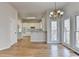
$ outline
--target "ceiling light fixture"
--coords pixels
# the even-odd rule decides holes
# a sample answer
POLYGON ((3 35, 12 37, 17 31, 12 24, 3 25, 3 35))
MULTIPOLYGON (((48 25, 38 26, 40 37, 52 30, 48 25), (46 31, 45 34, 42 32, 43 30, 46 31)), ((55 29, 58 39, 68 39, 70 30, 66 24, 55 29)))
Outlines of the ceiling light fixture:
POLYGON ((26 19, 36 19, 36 17, 26 17, 26 19))
POLYGON ((64 12, 63 9, 57 9, 56 6, 56 1, 55 3, 55 9, 54 10, 50 12, 49 17, 52 18, 50 17, 54 18, 58 18, 62 16, 63 16, 64 12))

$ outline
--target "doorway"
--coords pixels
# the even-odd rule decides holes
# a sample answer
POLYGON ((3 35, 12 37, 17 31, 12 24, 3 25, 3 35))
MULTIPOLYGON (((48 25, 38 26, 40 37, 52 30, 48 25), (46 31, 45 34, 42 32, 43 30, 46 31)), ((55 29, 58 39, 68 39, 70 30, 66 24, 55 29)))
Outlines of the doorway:
POLYGON ((51 40, 49 40, 53 43, 55 43, 59 42, 58 37, 58 21, 53 21, 55 20, 51 21, 51 40))

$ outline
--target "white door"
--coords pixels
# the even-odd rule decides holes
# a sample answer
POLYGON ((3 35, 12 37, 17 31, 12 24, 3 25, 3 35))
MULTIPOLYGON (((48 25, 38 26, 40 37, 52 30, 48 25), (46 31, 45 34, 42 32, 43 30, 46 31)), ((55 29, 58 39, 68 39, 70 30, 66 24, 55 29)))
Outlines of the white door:
POLYGON ((11 44, 13 44, 17 42, 17 23, 16 19, 10 18, 10 38, 11 44))

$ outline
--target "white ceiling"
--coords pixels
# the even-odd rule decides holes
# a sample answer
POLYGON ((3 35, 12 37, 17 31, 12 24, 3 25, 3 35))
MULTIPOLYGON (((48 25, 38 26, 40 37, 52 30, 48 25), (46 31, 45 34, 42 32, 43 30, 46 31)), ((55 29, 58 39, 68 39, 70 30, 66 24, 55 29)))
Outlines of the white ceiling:
MULTIPOLYGON (((20 14, 21 18, 26 17, 34 17, 34 16, 38 17, 42 16, 42 14, 46 11, 55 7, 55 3, 53 2, 11 2, 10 4, 14 7, 16 8, 19 13, 19 16, 20 14)), ((57 2, 56 5, 57 3, 57 8, 61 8, 68 3, 64 2, 57 2)))

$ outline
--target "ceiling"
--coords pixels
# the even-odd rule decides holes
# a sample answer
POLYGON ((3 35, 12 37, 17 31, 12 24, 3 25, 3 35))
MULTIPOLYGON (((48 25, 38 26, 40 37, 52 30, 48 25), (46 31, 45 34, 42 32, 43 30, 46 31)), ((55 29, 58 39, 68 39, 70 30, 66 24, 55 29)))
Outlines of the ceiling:
MULTIPOLYGON (((43 14, 44 12, 50 9, 53 9, 55 6, 55 2, 12 2, 10 3, 15 9, 16 7, 16 9, 18 12, 21 18, 30 17, 39 17, 40 18, 43 14)), ((61 8, 65 6, 67 3, 65 2, 58 2, 56 3, 57 7, 57 8, 61 8)))

